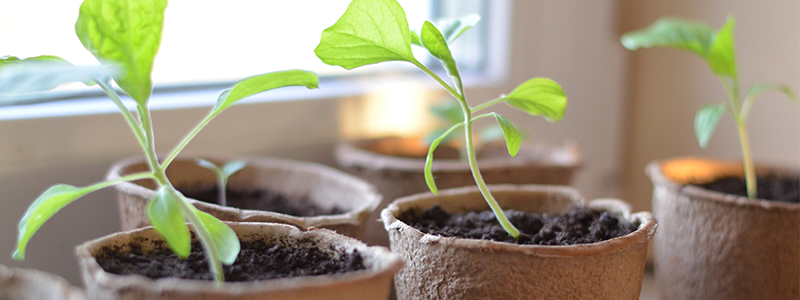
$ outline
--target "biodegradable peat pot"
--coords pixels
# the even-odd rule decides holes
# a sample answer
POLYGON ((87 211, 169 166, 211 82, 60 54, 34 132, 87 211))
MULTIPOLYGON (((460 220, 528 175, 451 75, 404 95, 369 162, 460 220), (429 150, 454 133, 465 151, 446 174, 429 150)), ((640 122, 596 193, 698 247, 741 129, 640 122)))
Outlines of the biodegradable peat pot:
MULTIPOLYGON (((429 191, 424 176, 425 157, 428 149, 417 139, 391 137, 374 139, 341 142, 336 146, 334 156, 340 168, 365 180, 375 186, 383 197, 383 202, 368 220, 380 220, 380 211, 395 199, 405 196, 429 191)), ((575 172, 581 165, 581 158, 576 145, 572 144, 557 147, 541 144, 524 143, 516 156, 512 158, 509 154, 504 143, 488 143, 478 153, 480 169, 486 184, 542 184, 569 185, 575 172)), ((444 150, 441 157, 437 151, 432 167, 437 186, 441 189, 476 185, 467 162, 459 161, 454 148, 448 154, 443 144, 437 150, 444 150)), ((365 241, 370 244, 388 245, 388 240, 383 228, 378 223, 367 226, 365 241)))
POLYGON ((164 278, 155 280, 139 275, 116 275, 104 271, 97 262, 94 256, 105 246, 119 246, 129 249, 131 244, 138 244, 146 251, 155 247, 164 245, 162 238, 150 227, 115 234, 88 242, 78 247, 77 252, 81 274, 89 296, 93 299, 350 299, 358 300, 367 299, 386 299, 389 294, 392 275, 404 265, 400 257, 384 248, 375 246, 370 247, 362 242, 322 229, 311 229, 306 232, 289 225, 270 223, 228 223, 242 240, 264 240, 289 247, 313 247, 325 251, 343 250, 349 253, 357 251, 362 255, 365 269, 342 274, 294 277, 250 282, 227 282, 219 288, 211 281, 164 278))
MULTIPOLYGON (((348 236, 359 238, 363 235, 369 216, 375 211, 381 200, 380 196, 371 185, 353 176, 326 166, 313 163, 273 158, 246 157, 202 156, 219 165, 231 160, 242 159, 248 163, 246 167, 229 178, 228 187, 248 187, 272 190, 290 198, 306 198, 316 205, 325 208, 337 206, 346 212, 340 214, 305 217, 299 217, 268 211, 240 209, 233 207, 225 207, 201 201, 189 199, 197 208, 211 214, 224 221, 241 222, 272 222, 289 224, 305 229, 313 227, 329 229, 348 236)), ((117 191, 122 225, 122 230, 129 230, 150 225, 146 212, 148 203, 155 195, 155 182, 150 180, 140 180, 134 182, 118 184, 114 186, 117 191)), ((168 168, 167 175, 173 185, 178 189, 204 184, 212 185, 216 183, 215 175, 210 171, 197 165, 193 157, 183 156, 175 160, 168 168)), ((115 179, 125 175, 149 170, 143 158, 134 158, 119 161, 111 167, 107 175, 107 179, 115 179)))
MULTIPOLYGON (((646 170, 654 185, 653 200, 653 211, 660 224, 659 232, 654 241, 655 278, 661 299, 800 299, 800 204, 751 199, 712 191, 687 184, 708 182, 723 175, 743 175, 742 163, 703 160, 694 158, 679 158, 666 161, 649 163, 646 170)), ((797 175, 797 171, 769 170, 778 173, 797 175)), ((757 169, 758 174, 768 169, 757 169)))
MULTIPOLYGON (((630 213, 630 206, 618 200, 595 200, 585 205, 592 209, 606 211, 629 221, 641 223, 639 228, 630 234, 598 243, 569 246, 518 245, 493 241, 443 237, 425 234, 395 218, 410 209, 426 210, 436 204, 453 213, 488 210, 488 206, 476 187, 465 187, 439 191, 440 195, 418 194, 398 199, 382 211, 382 219, 390 238, 392 251, 401 255, 407 265, 394 277, 398 299, 631 299, 638 299, 644 273, 647 244, 655 232, 656 224, 649 212, 630 213)), ((565 213, 571 205, 584 205, 583 199, 573 188, 559 186, 514 185, 498 185, 489 187, 502 208, 539 213, 565 213)))
POLYGON ((0 265, 0 299, 19 300, 82 300, 87 299, 85 295, 81 289, 71 286, 66 280, 56 275, 37 270, 12 268, 0 265))

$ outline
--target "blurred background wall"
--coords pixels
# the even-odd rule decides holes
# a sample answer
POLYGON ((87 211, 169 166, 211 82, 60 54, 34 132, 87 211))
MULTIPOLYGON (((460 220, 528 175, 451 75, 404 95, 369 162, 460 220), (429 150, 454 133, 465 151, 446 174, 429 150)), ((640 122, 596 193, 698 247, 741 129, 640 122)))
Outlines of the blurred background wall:
MULTIPOLYGON (((648 25, 659 17, 669 15, 702 20, 717 29, 731 12, 737 19, 736 42, 739 71, 743 86, 758 80, 784 81, 796 89, 800 88, 800 2, 793 0, 751 1, 653 1, 511 0, 507 75, 501 83, 471 88, 466 91, 473 104, 497 97, 531 77, 548 76, 561 84, 570 100, 565 119, 553 124, 498 105, 497 109, 531 134, 532 140, 558 144, 570 139, 578 143, 586 165, 578 174, 575 184, 587 198, 619 197, 629 201, 639 210, 649 209, 651 184, 642 171, 648 161, 683 155, 739 159, 739 144, 730 119, 723 119, 707 150, 698 149, 692 129, 693 112, 704 103, 726 101, 721 85, 699 58, 667 48, 628 52, 618 43, 621 33, 648 25)), ((117 113, 53 118, 0 121, 0 190, 5 191, 0 219, 0 264, 40 269, 59 274, 75 284, 80 284, 73 252, 76 244, 120 230, 113 190, 99 191, 63 209, 31 240, 26 262, 16 262, 9 257, 16 239, 16 224, 30 202, 52 183, 84 185, 103 179, 107 166, 120 158, 139 154, 134 139, 117 113)), ((351 129, 350 125, 375 123, 375 116, 353 114, 352 105, 367 106, 386 100, 377 95, 237 105, 218 117, 187 147, 187 153, 233 153, 280 156, 332 164, 331 147, 342 138, 390 133, 351 129)), ((800 109, 775 92, 763 96, 754 108, 749 126, 755 158, 760 162, 791 165, 797 169, 800 164, 800 109)), ((161 110, 154 113, 159 151, 167 151, 209 108, 185 109, 161 110)), ((442 95, 438 90, 423 89, 418 93, 434 99, 442 95)))

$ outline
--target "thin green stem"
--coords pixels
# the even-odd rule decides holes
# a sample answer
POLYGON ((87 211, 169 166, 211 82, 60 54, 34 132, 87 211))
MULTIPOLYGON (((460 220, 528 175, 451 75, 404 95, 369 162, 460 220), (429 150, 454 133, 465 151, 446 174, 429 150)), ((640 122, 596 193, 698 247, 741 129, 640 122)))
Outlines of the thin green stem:
POLYGON ((96 185, 90 186, 94 189, 100 189, 117 184, 123 182, 127 182, 132 181, 149 178, 154 178, 154 174, 151 172, 143 172, 139 173, 136 173, 124 176, 116 179, 103 182, 95 184, 96 185))
POLYGON ((217 175, 218 177, 218 202, 220 206, 227 206, 226 193, 227 178, 226 177, 220 170, 217 175))
POLYGON ((162 166, 165 170, 169 165, 177 156, 189 143, 216 115, 214 113, 210 114, 200 123, 174 148, 166 159, 162 162, 162 166))
POLYGON ((152 120, 151 115, 149 109, 145 106, 139 106, 139 111, 141 116, 142 124, 143 129, 146 135, 147 147, 147 151, 145 151, 145 155, 152 171, 158 173, 164 173, 166 169, 165 167, 162 168, 157 159, 157 154, 156 154, 154 137, 152 120))
POLYGON ((508 100, 504 97, 496 99, 495 99, 485 103, 473 108, 471 112, 474 113, 480 110, 506 100, 508 100))
POLYGON ((418 61, 415 60, 411 62, 435 80, 453 96, 461 102, 465 102, 464 96, 453 88, 432 71, 418 61))
POLYGON ((748 198, 753 199, 757 199, 757 184, 755 170, 749 142, 749 139, 745 123, 741 122, 737 122, 737 127, 739 135, 742 150, 745 173, 745 177, 747 189, 748 198))
POLYGON ((210 233, 201 220, 194 207, 185 197, 174 188, 171 184, 167 183, 168 190, 177 200, 178 198, 185 215, 194 228, 199 239, 205 250, 204 252, 208 261, 209 267, 216 280, 217 286, 221 286, 225 280, 221 261, 219 258, 219 250, 214 242, 210 233))
POLYGON ((465 130, 467 154, 469 165, 476 183, 481 193, 494 213, 500 224, 506 231, 510 235, 515 239, 518 239, 520 234, 519 230, 508 220, 501 208, 490 192, 483 179, 478 166, 472 136, 472 120, 467 119, 465 130))
POLYGON ((97 83, 106 93, 118 107, 122 114, 138 141, 144 152, 148 152, 147 141, 144 133, 140 123, 138 122, 128 108, 123 104, 121 99, 114 89, 107 84, 101 80, 98 80, 97 83))

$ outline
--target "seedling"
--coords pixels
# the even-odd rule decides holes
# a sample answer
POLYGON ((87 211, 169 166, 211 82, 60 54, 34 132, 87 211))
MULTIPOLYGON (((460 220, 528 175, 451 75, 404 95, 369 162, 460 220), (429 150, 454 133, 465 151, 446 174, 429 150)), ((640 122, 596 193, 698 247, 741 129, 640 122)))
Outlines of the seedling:
POLYGON ((224 281, 222 263, 229 265, 234 262, 240 249, 239 241, 234 231, 218 219, 197 209, 179 192, 173 187, 166 175, 165 170, 187 144, 217 115, 243 98, 272 89, 289 86, 304 86, 310 89, 316 88, 319 80, 315 73, 293 70, 262 74, 241 81, 232 88, 221 93, 210 112, 160 163, 157 159, 153 128, 148 102, 152 91, 151 72, 154 59, 160 44, 166 0, 85 0, 81 6, 75 30, 84 47, 98 59, 103 66, 75 66, 60 58, 49 56, 26 59, 7 57, 0 59, 0 92, 15 92, 50 89, 62 83, 79 81, 98 84, 118 107, 144 152, 150 170, 83 187, 60 184, 48 189, 34 201, 20 221, 18 240, 13 257, 19 260, 24 259, 26 245, 42 224, 63 207, 86 194, 118 183, 144 179, 154 180, 158 186, 155 197, 150 202, 147 212, 153 226, 163 236, 171 250, 185 259, 190 253, 191 239, 186 220, 191 224, 204 248, 211 272, 219 285, 224 281), (111 84, 111 79, 135 102, 136 114, 131 112, 111 84))
POLYGON ((693 53, 705 60, 712 72, 719 78, 730 101, 704 105, 697 111, 694 122, 694 129, 697 140, 701 148, 706 148, 722 116, 726 112, 734 119, 738 133, 742 152, 748 198, 755 199, 757 195, 757 187, 756 178, 746 125, 751 110, 756 98, 763 93, 769 91, 778 91, 784 93, 797 104, 797 99, 792 89, 786 84, 771 82, 757 82, 751 85, 743 100, 740 100, 739 83, 735 57, 733 34, 735 19, 730 15, 719 30, 715 32, 707 25, 678 19, 664 18, 658 20, 646 28, 624 34, 621 38, 622 45, 629 50, 658 46, 678 49, 693 53))
POLYGON ((214 172, 217 180, 218 198, 218 204, 222 206, 227 206, 226 188, 229 177, 242 169, 246 166, 246 162, 241 160, 230 161, 220 167, 208 160, 197 158, 196 163, 201 167, 205 168, 214 172))
POLYGON ((502 227, 514 238, 518 238, 519 232, 507 219, 504 213, 486 186, 477 165, 472 130, 473 121, 493 116, 502 129, 510 156, 515 156, 519 149, 521 140, 520 133, 508 118, 494 112, 474 115, 492 105, 503 102, 532 115, 540 115, 551 121, 560 120, 563 116, 568 101, 561 87, 555 82, 546 78, 533 78, 520 85, 510 93, 475 107, 470 107, 465 96, 461 77, 448 45, 477 22, 478 18, 471 16, 457 21, 436 25, 426 20, 418 33, 410 31, 403 8, 394 0, 353 0, 343 16, 332 26, 323 31, 320 43, 315 50, 316 55, 325 63, 351 69, 366 65, 389 61, 403 61, 411 63, 430 76, 456 99, 463 115, 463 119, 434 140, 429 149, 424 170, 427 186, 436 195, 438 191, 431 170, 433 152, 440 142, 455 130, 463 127, 468 162, 478 188, 496 216, 502 227), (413 56, 411 49, 412 44, 424 47, 430 54, 441 62, 448 75, 453 79, 453 86, 447 83, 413 56))

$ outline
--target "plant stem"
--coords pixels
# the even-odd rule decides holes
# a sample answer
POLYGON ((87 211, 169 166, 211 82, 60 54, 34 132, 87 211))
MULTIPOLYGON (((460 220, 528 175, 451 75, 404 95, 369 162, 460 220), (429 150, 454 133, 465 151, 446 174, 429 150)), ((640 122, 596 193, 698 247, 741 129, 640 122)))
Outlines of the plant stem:
POLYGON ((435 80, 453 96, 461 102, 465 102, 464 96, 458 92, 445 82, 437 75, 428 68, 418 61, 415 60, 411 62, 415 65, 428 75, 435 80))
POLYGON ((487 102, 476 107, 472 108, 471 112, 474 113, 480 110, 500 102, 507 100, 505 97, 500 97, 502 98, 495 99, 487 102))
POLYGON ((198 216, 193 205, 180 193, 170 184, 168 182, 168 189, 179 201, 183 210, 185 215, 194 228, 205 250, 204 252, 208 262, 210 270, 213 275, 218 286, 221 286, 225 282, 224 273, 222 267, 222 263, 219 257, 219 251, 210 233, 198 216))
POLYGON ((757 195, 757 184, 755 170, 753 164, 753 160, 751 152, 747 130, 744 122, 737 122, 737 127, 739 135, 742 151, 744 166, 745 178, 747 189, 748 198, 752 199, 756 199, 757 195))
POLYGON ((519 238, 520 232, 507 218, 499 205, 490 192, 483 179, 478 166, 472 136, 472 121, 469 117, 469 112, 467 109, 466 114, 466 120, 465 131, 467 155, 470 168, 476 183, 481 193, 494 213, 500 224, 504 228, 508 234, 512 236, 515 240, 519 238))
POLYGON ((119 95, 107 84, 101 80, 96 80, 98 84, 112 100, 118 107, 124 118, 128 124, 141 146, 144 152, 148 153, 147 140, 141 126, 136 120, 128 109, 123 103, 119 95))
POLYGON ((177 156, 188 144, 216 115, 214 114, 210 114, 200 123, 174 148, 166 159, 162 163, 163 168, 166 169, 169 165, 177 156))
POLYGON ((219 170, 217 175, 218 177, 218 202, 220 206, 227 206, 226 193, 227 180, 225 175, 224 174, 223 175, 221 170, 219 170))

